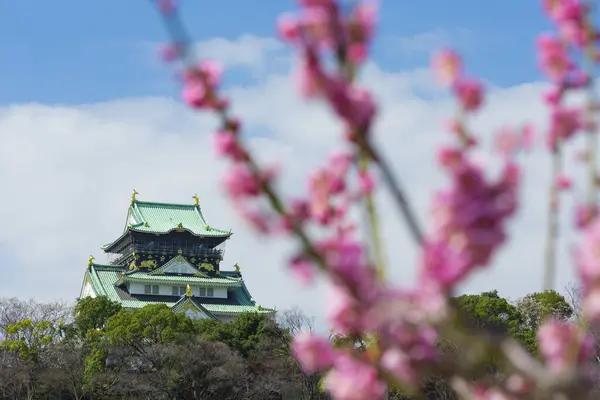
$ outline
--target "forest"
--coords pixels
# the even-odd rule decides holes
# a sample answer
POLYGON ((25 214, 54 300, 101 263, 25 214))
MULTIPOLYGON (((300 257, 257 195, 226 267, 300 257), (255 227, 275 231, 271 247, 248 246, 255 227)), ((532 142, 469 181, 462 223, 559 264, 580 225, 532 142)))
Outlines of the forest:
MULTIPOLYGON (((42 303, 11 298, 0 299, 0 399, 244 399, 330 399, 320 388, 321 376, 304 374, 293 356, 292 338, 301 332, 315 330, 314 320, 297 308, 279 311, 275 322, 257 313, 240 314, 233 322, 223 323, 210 319, 192 320, 183 314, 174 313, 165 305, 150 305, 138 310, 126 311, 118 304, 103 297, 81 299, 72 307, 62 303, 42 303)), ((524 344, 530 353, 537 354, 536 330, 547 317, 565 320, 578 319, 581 313, 577 287, 568 287, 566 297, 555 291, 533 293, 515 301, 503 298, 495 291, 455 297, 460 320, 486 335, 509 334, 524 344)), ((420 393, 407 393, 401 388, 391 388, 388 399, 459 399, 443 380, 430 379, 420 384, 420 393)), ((498 382, 511 378, 502 375, 492 355, 472 371, 472 380, 498 382)), ((450 357, 477 351, 478 343, 459 343, 445 337, 438 345, 440 354, 450 357)), ((371 351, 368 340, 331 332, 330 339, 337 346, 352 346, 366 352, 371 351)), ((600 355, 600 340, 596 340, 596 354, 600 355)), ((597 364, 598 356, 590 362, 597 364)))

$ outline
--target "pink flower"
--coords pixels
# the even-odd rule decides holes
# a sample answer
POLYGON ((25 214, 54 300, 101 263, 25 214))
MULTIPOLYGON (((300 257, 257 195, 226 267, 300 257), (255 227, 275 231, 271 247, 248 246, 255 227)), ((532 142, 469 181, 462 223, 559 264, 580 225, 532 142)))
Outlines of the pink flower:
POLYGON ((596 284, 593 288, 589 289, 585 295, 582 301, 582 310, 585 317, 587 321, 594 323, 600 323, 600 285, 596 284))
POLYGON ((443 158, 444 166, 452 177, 452 188, 436 193, 432 206, 434 223, 431 241, 443 243, 467 263, 464 268, 470 269, 488 264, 495 250, 506 240, 505 221, 515 213, 517 206, 517 191, 519 179, 519 168, 514 164, 506 163, 500 178, 497 182, 488 182, 480 169, 457 150, 445 149, 443 158))
POLYGON ((580 281, 584 286, 584 292, 587 287, 591 287, 600 282, 600 219, 596 218, 588 223, 582 232, 582 237, 574 252, 575 262, 580 281))
POLYGON ((329 368, 333 364, 336 353, 331 346, 331 343, 325 339, 308 332, 302 332, 294 337, 292 349, 296 358, 300 363, 304 371, 309 374, 329 368))
POLYGON ((359 190, 360 194, 365 195, 371 194, 373 191, 375 186, 375 182, 373 176, 367 171, 361 170, 358 177, 359 181, 359 190))
POLYGON ((475 111, 480 108, 483 102, 483 88, 480 82, 473 80, 469 80, 466 79, 457 81, 455 84, 454 89, 455 93, 459 100, 463 108, 468 111, 475 111))
POLYGON ((382 367, 390 373, 397 379, 402 382, 412 383, 418 379, 416 372, 411 364, 410 357, 406 355, 403 351, 398 348, 393 348, 385 351, 382 356, 380 362, 382 367))
POLYGON ((541 35, 538 40, 538 46, 541 68, 550 79, 560 82, 565 80, 566 74, 574 67, 568 55, 567 50, 561 41, 554 37, 547 35, 541 35))
POLYGON ((509 157, 513 155, 519 148, 520 142, 520 138, 515 131, 508 128, 504 128, 496 133, 495 138, 495 146, 497 151, 504 157, 509 157))
POLYGON ((580 204, 575 206, 575 226, 579 229, 585 228, 598 214, 598 209, 596 205, 592 204, 580 204))
POLYGON ((337 285, 333 285, 330 289, 326 308, 326 315, 334 330, 341 333, 358 332, 362 327, 362 318, 365 308, 354 299, 343 289, 337 285))
POLYGON ((548 145, 552 150, 556 149, 559 141, 567 140, 574 136, 575 133, 582 128, 582 120, 581 111, 578 109, 568 109, 557 107, 552 110, 552 112, 550 128, 547 140, 548 145))
POLYGON ((266 173, 262 173, 263 177, 257 177, 246 164, 237 163, 230 167, 230 169, 224 181, 228 193, 232 198, 255 197, 259 195, 261 191, 261 184, 265 181, 270 180, 270 174, 266 173))
POLYGON ((328 373, 323 382, 325 387, 333 396, 337 400, 374 400, 381 399, 386 392, 386 384, 379 379, 376 369, 370 365, 354 359, 346 354, 342 354, 336 358, 333 369, 328 373))
POLYGON ((572 181, 570 177, 564 174, 559 174, 556 178, 556 183, 555 183, 558 189, 562 190, 566 190, 571 189, 572 185, 572 181))
POLYGON ((541 354, 544 358, 549 368, 555 372, 559 372, 564 369, 570 366, 579 364, 589 358, 593 349, 593 342, 589 336, 578 326, 571 323, 553 320, 549 320, 539 328, 538 332, 539 348, 541 354))
POLYGON ((277 22, 277 30, 280 37, 286 41, 291 42, 296 42, 300 37, 300 28, 298 19, 294 15, 285 14, 280 16, 277 22))
POLYGON ((465 251, 462 253, 442 242, 436 242, 434 243, 426 243, 422 249, 422 264, 419 270, 421 282, 429 282, 434 283, 439 286, 442 290, 449 290, 462 281, 470 270, 469 259, 465 251))
POLYGON ((432 67, 437 76, 437 78, 441 85, 446 86, 451 86, 455 84, 462 74, 462 62, 459 55, 454 50, 445 49, 434 54, 432 61, 432 67))
POLYGON ((226 130, 217 132, 213 137, 214 141, 214 145, 217 155, 222 156, 226 156, 230 158, 235 161, 242 161, 246 159, 246 153, 245 149, 241 146, 238 140, 237 134, 231 131, 226 130))
POLYGON ((182 46, 179 44, 175 43, 171 43, 166 45, 161 48, 161 56, 163 60, 167 62, 171 62, 177 59, 181 54, 182 50, 182 46))
POLYGON ((191 107, 201 109, 217 109, 226 105, 225 102, 217 98, 215 92, 220 82, 222 71, 221 65, 209 60, 201 63, 198 67, 186 71, 183 78, 184 84, 182 95, 183 100, 191 107))
POLYGON ((536 137, 536 133, 534 125, 526 124, 528 125, 524 126, 521 132, 521 145, 524 150, 528 151, 532 150, 535 143, 536 137))
POLYGON ((176 4, 175 0, 158 0, 158 7, 161 13, 168 15, 174 12, 176 8, 176 4))
POLYGON ((290 267, 293 275, 296 279, 302 286, 306 286, 311 283, 314 279, 315 273, 315 267, 313 263, 302 257, 294 257, 290 263, 290 267))
POLYGON ((356 43, 350 45, 348 51, 348 57, 351 62, 355 64, 361 63, 361 62, 365 61, 368 55, 368 46, 363 43, 356 43))

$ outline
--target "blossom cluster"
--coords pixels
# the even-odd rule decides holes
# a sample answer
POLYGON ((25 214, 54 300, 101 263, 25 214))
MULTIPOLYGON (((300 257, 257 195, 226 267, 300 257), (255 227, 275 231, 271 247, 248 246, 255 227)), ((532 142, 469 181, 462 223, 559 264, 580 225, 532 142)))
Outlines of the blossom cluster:
MULTIPOLYGON (((281 16, 277 24, 279 36, 298 51, 301 67, 297 77, 300 93, 308 99, 322 100, 343 123, 342 148, 309 176, 306 198, 284 200, 274 188, 277 169, 261 167, 241 140, 242 122, 229 114, 229 101, 220 94, 221 69, 214 61, 188 62, 182 74, 182 98, 190 108, 218 113, 222 125, 214 135, 215 153, 231 162, 224 184, 228 194, 247 221, 263 233, 287 235, 297 238, 301 247, 290 259, 290 270, 301 284, 310 284, 319 273, 327 277, 330 284, 327 316, 334 332, 355 342, 368 342, 367 351, 356 346, 336 346, 331 339, 309 333, 297 335, 292 350, 307 374, 323 373, 323 387, 339 400, 383 399, 391 383, 408 388, 435 374, 454 383, 454 389, 468 398, 505 400, 536 397, 536 385, 548 390, 548 383, 539 383, 540 375, 521 367, 505 352, 507 364, 513 362, 515 371, 500 387, 484 382, 464 383, 461 360, 449 360, 440 353, 439 342, 449 330, 460 336, 463 331, 454 329, 456 313, 450 300, 455 290, 473 271, 487 267, 508 236, 507 225, 517 212, 522 171, 517 158, 520 152, 532 149, 536 132, 530 124, 517 128, 502 127, 495 135, 495 151, 502 164, 499 174, 491 178, 475 155, 480 139, 469 127, 469 118, 485 105, 485 89, 479 80, 466 75, 461 57, 450 49, 437 52, 431 63, 440 83, 450 89, 461 109, 447 126, 454 142, 439 149, 436 160, 448 178, 448 187, 436 191, 432 196, 431 221, 425 234, 415 234, 420 248, 417 281, 413 287, 398 287, 386 281, 374 254, 378 250, 362 242, 357 235, 358 225, 351 219, 350 210, 370 202, 377 186, 375 172, 378 168, 389 185, 396 185, 396 198, 407 216, 411 215, 405 199, 372 141, 372 128, 378 109, 372 92, 356 83, 357 72, 369 56, 369 46, 375 34, 377 7, 374 1, 356 1, 344 8, 335 0, 298 0, 299 11, 281 16), (326 233, 317 240, 308 233, 316 225, 326 233)), ((553 155, 559 154, 564 143, 582 130, 596 131, 590 116, 596 104, 585 109, 566 106, 565 97, 568 92, 589 87, 593 76, 579 67, 571 49, 587 55, 594 64, 599 58, 594 48, 598 37, 590 22, 589 7, 579 0, 544 0, 545 10, 557 27, 558 35, 541 35, 538 44, 541 68, 550 80, 553 88, 543 97, 551 112, 546 144, 553 155)), ((539 350, 545 363, 540 366, 546 377, 582 366, 592 353, 592 340, 579 325, 549 320, 538 330, 539 350)), ((585 293, 584 311, 589 321, 600 322, 600 224, 593 199, 577 209, 577 222, 585 237, 575 251, 575 260, 585 293)), ((164 54, 167 60, 188 59, 189 49, 176 36, 164 54)), ((552 181, 552 193, 572 187, 571 180, 558 169, 552 181)), ((175 19, 176 9, 172 1, 163 0, 158 3, 165 18, 175 19)), ((376 237, 376 213, 368 206, 372 236, 376 237)), ((551 214, 558 213, 558 198, 552 198, 551 214)), ((494 351, 503 345, 489 340, 485 344, 494 351)), ((588 162, 593 171, 593 193, 597 182, 595 164, 588 162)))

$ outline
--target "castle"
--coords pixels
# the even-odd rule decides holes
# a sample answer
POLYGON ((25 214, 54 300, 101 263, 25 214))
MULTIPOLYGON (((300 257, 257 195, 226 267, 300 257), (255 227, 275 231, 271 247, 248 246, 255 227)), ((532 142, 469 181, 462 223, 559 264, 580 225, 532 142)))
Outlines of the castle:
POLYGON ((92 256, 88 261, 81 290, 80 297, 106 296, 129 310, 159 303, 165 304, 175 312, 182 312, 192 318, 211 318, 228 322, 241 312, 254 312, 274 314, 275 310, 256 305, 246 286, 238 264, 231 270, 221 270, 225 244, 232 236, 231 232, 209 226, 202 213, 197 196, 193 196, 194 204, 172 204, 138 201, 134 190, 131 200, 123 233, 114 241, 101 247, 109 256, 109 262, 105 264, 95 263, 92 256))

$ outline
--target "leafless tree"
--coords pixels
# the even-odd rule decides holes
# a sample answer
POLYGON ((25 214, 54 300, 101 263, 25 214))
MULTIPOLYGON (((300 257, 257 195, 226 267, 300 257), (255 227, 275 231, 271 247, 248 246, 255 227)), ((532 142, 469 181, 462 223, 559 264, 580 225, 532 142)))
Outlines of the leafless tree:
POLYGON ((299 332, 307 331, 312 332, 314 329, 314 317, 310 317, 305 314, 299 307, 296 306, 288 310, 285 310, 280 314, 278 319, 278 323, 281 328, 287 329, 292 337, 296 336, 299 332))
POLYGON ((55 325, 61 322, 66 325, 72 321, 72 306, 62 302, 56 302, 44 303, 33 300, 23 301, 16 298, 0 298, 0 341, 5 337, 5 331, 7 327, 25 319, 30 319, 35 323, 43 321, 48 321, 55 325))

